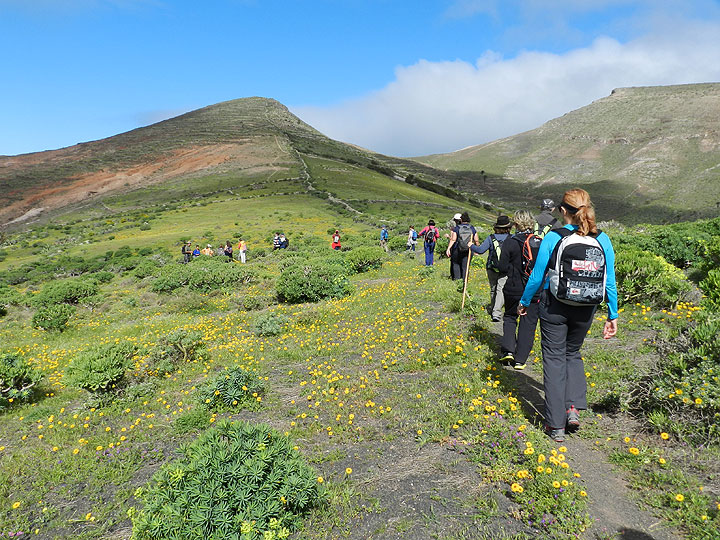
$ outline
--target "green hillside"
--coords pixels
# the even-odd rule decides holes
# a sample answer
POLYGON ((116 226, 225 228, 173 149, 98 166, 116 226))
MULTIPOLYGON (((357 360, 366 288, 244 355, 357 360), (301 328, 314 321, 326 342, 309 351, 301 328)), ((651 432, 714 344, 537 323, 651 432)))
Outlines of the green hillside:
POLYGON ((548 122, 537 129, 479 146, 474 146, 456 152, 417 158, 420 162, 443 169, 470 171, 484 170, 493 175, 506 177, 507 191, 520 196, 539 191, 556 197, 570 186, 581 186, 588 189, 608 217, 653 221, 672 221, 682 218, 712 217, 718 214, 720 204, 720 83, 675 86, 624 88, 614 90, 611 95, 548 122))

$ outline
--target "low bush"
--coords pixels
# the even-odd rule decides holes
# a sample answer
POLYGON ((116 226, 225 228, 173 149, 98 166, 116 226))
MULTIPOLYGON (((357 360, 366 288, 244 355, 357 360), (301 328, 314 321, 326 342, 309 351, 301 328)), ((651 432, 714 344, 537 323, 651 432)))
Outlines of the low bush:
POLYGON ((693 288, 681 270, 668 263, 661 257, 640 249, 627 247, 617 252, 616 261, 616 275, 618 290, 618 299, 621 304, 640 302, 657 307, 670 307, 686 297, 693 288))
POLYGON ((88 279, 71 278, 45 285, 41 291, 30 298, 30 304, 36 307, 45 306, 50 306, 60 304, 70 304, 75 305, 90 297, 96 296, 99 291, 98 285, 96 281, 88 279))
POLYGON ((255 273, 243 265, 226 262, 220 258, 201 257, 188 264, 165 266, 157 275, 151 287, 154 292, 169 292, 185 286, 197 291, 210 291, 220 289, 234 289, 255 281, 255 273))
POLYGON ((130 342, 121 342, 95 346, 77 355, 69 365, 65 375, 69 384, 96 394, 108 393, 119 387, 124 380, 126 371, 129 366, 130 360, 135 353, 135 348, 130 342))
POLYGON ((206 357, 207 352, 202 333, 198 331, 189 331, 185 329, 177 329, 163 336, 153 348, 147 360, 147 370, 150 374, 161 376, 173 372, 183 363, 202 360, 206 357))
POLYGON ((114 275, 112 272, 103 270, 95 273, 91 275, 91 278, 95 280, 98 283, 108 283, 113 279, 114 275))
POLYGON ((258 376, 239 367, 233 367, 218 374, 215 379, 204 387, 198 390, 198 400, 208 408, 217 409, 225 409, 242 408, 259 403, 265 391, 265 384, 258 376))
POLYGON ((148 486, 137 491, 136 496, 144 505, 143 509, 130 511, 133 523, 132 540, 167 538, 186 540, 201 538, 214 539, 246 539, 251 540, 287 538, 292 530, 296 528, 302 516, 325 500, 326 496, 317 481, 317 475, 301 458, 288 439, 267 426, 224 421, 201 435, 193 442, 180 448, 181 458, 164 466, 154 475, 148 486))
POLYGON ((33 327, 39 328, 48 331, 63 331, 66 327, 69 320, 76 311, 76 307, 71 305, 63 304, 58 305, 42 306, 36 312, 33 316, 32 321, 33 327))
POLYGON ((272 336, 279 335, 283 331, 289 320, 286 316, 276 313, 266 313, 258 318, 255 324, 255 333, 260 336, 272 336))
POLYGON ((407 250, 407 236, 403 235, 401 236, 392 236, 388 241, 388 246, 391 251, 396 252, 401 252, 407 250))
POLYGON ((700 283, 700 287, 704 294, 703 304, 708 310, 720 311, 720 268, 716 269, 710 270, 706 278, 700 283))
POLYGON ((347 275, 338 270, 338 266, 320 263, 309 262, 305 264, 294 265, 284 269, 276 283, 276 290, 280 300, 291 303, 313 302, 328 298, 338 298, 350 294, 352 288, 347 275))
POLYGON ((0 284, 0 305, 10 306, 11 305, 18 305, 23 303, 23 295, 17 291, 13 288, 6 285, 0 284))
POLYGON ((354 273, 363 273, 373 269, 381 268, 383 263, 387 256, 384 250, 378 246, 368 246, 354 249, 345 253, 344 257, 347 262, 354 273))
POLYGON ((42 374, 30 366, 26 360, 21 356, 13 354, 2 354, 0 357, 0 412, 11 404, 29 401, 32 395, 33 389, 42 379, 42 374))

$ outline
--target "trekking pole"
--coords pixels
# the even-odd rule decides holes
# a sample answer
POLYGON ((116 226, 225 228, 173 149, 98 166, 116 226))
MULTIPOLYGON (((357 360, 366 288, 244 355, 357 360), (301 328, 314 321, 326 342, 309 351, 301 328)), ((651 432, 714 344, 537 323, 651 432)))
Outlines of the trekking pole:
POLYGON ((468 282, 469 274, 470 262, 472 255, 472 251, 469 251, 468 256, 464 281, 462 300, 461 309, 461 314, 464 309, 465 300, 466 296, 468 282))

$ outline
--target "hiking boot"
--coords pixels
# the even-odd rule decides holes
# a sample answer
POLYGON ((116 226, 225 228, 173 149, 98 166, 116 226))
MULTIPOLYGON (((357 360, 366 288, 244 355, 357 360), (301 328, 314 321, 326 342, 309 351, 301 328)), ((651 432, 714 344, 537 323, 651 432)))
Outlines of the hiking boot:
POLYGON ((524 363, 516 362, 513 364, 513 368, 516 370, 524 370, 526 366, 526 364, 524 363))
POLYGON ((496 323, 501 321, 501 317, 499 316, 494 316, 490 319, 493 320, 491 321, 496 323))
POLYGON ((567 411, 567 425, 569 429, 578 429, 580 425, 579 414, 578 410, 572 405, 567 411))
POLYGON ((500 360, 501 363, 508 363, 513 364, 514 360, 514 357, 512 353, 506 353, 500 360))
POLYGON ((561 428, 551 428, 546 426, 545 430, 549 437, 556 442, 561 443, 559 442, 564 442, 565 438, 565 429, 561 428))

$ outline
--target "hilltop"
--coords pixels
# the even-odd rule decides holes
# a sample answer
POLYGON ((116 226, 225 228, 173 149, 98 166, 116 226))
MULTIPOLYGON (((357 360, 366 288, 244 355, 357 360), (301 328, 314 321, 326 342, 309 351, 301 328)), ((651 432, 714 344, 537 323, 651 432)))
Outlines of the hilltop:
MULTIPOLYGON (((171 119, 102 140, 79 144, 64 149, 0 158, 0 186, 8 202, 0 210, 0 224, 15 226, 80 209, 108 215, 119 207, 146 208, 165 203, 202 199, 224 193, 233 195, 269 193, 305 193, 316 191, 318 181, 325 186, 324 196, 343 197, 342 189, 359 180, 348 181, 340 168, 373 183, 373 189, 364 189, 358 199, 377 201, 398 199, 396 191, 406 178, 417 184, 422 176, 426 178, 424 187, 464 202, 465 197, 456 191, 435 185, 452 183, 453 174, 442 173, 408 160, 393 160, 360 148, 330 139, 296 117, 282 104, 272 99, 254 97, 229 101, 206 107, 171 119), (339 162, 342 166, 324 165, 337 170, 326 179, 312 177, 313 169, 303 156, 319 157, 339 162)), ((426 195, 421 195, 401 199, 426 199, 426 195)))
MULTIPOLYGON (((635 216, 654 221, 717 216, 720 200, 718 190, 720 183, 720 83, 652 87, 621 88, 589 105, 552 120, 536 129, 499 140, 449 153, 415 158, 421 162, 438 168, 462 171, 484 171, 508 179, 495 188, 519 195, 541 188, 548 194, 558 196, 566 187, 579 185, 588 188, 606 213, 614 217, 635 216)), ((472 181, 464 187, 471 189, 472 181)))

